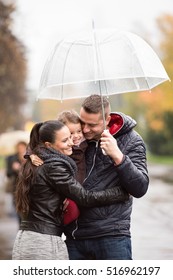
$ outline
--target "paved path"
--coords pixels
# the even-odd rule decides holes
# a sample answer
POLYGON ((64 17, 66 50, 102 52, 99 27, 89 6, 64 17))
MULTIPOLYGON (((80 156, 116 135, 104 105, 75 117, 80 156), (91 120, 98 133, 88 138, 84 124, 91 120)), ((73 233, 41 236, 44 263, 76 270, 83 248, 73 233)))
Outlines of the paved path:
POLYGON ((134 199, 134 203, 132 217, 132 238, 133 258, 141 260, 173 260, 173 185, 168 184, 164 183, 159 180, 155 179, 151 179, 151 181, 148 192, 143 198, 138 199, 134 199))
POLYGON ((1 170, 0 173, 0 260, 10 260, 11 256, 12 248, 16 233, 18 229, 18 222, 16 217, 14 213, 15 213, 12 202, 12 198, 11 194, 6 194, 4 190, 5 179, 4 178, 4 174, 1 170))
MULTIPOLYGON (((134 199, 134 203, 132 217, 132 229, 131 227, 132 237, 133 259, 146 260, 173 260, 173 185, 165 183, 161 180, 156 178, 159 174, 160 177, 164 176, 168 172, 173 174, 171 166, 169 169, 162 166, 153 166, 155 165, 149 167, 150 180, 150 184, 148 192, 143 198, 138 199, 134 199)), ((2 187, 3 179, 3 174, 0 172, 0 183, 1 181, 0 190, 0 260, 4 259, 5 260, 11 259, 11 253, 14 240, 18 227, 17 218, 9 216, 12 212, 11 204, 9 195, 5 194, 2 187)))
POLYGON ((16 219, 13 217, 6 216, 0 219, 0 260, 11 260, 12 250, 13 245, 17 230, 18 230, 18 226, 17 219, 16 219))

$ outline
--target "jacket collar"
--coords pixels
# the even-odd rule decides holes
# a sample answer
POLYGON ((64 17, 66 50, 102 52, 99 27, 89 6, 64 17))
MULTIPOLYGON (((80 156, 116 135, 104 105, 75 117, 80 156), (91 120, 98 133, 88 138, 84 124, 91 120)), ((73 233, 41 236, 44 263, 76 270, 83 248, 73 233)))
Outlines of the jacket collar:
POLYGON ((52 165, 52 162, 63 162, 67 165, 68 165, 72 172, 73 173, 75 174, 76 170, 77 172, 77 168, 76 164, 73 159, 68 156, 61 153, 52 148, 48 148, 44 146, 41 145, 35 149, 36 154, 45 162, 43 163, 51 163, 52 165))

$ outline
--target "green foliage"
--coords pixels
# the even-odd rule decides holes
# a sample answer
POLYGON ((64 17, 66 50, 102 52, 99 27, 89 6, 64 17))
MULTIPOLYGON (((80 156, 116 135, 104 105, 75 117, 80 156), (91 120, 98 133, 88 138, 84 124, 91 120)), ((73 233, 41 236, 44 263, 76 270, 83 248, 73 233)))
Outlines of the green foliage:
POLYGON ((164 126, 162 130, 156 131, 150 128, 147 129, 147 139, 148 147, 151 152, 156 155, 173 155, 173 132, 172 128, 173 118, 173 112, 164 112, 162 117, 163 119, 164 126))
POLYGON ((173 165, 173 156, 162 156, 154 155, 148 152, 147 155, 147 157, 148 163, 155 164, 171 165, 173 165))
MULTIPOLYGON (((130 115, 138 122, 137 129, 144 139, 150 152, 156 155, 173 155, 173 131, 172 127, 173 119, 173 88, 171 83, 166 82, 158 86, 152 90, 150 94, 149 92, 130 93, 127 95, 123 95, 123 99, 124 107, 122 107, 125 112, 130 115)), ((173 80, 173 15, 163 15, 157 19, 157 23, 161 34, 160 47, 160 58, 171 80, 173 80)))
POLYGON ((1 156, 0 157, 0 169, 4 169, 5 167, 5 158, 1 156))

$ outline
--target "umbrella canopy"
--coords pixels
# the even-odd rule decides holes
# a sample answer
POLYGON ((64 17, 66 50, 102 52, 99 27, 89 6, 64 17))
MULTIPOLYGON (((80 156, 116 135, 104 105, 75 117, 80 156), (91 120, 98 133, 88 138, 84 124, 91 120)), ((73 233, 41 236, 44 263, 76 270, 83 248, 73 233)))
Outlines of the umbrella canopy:
POLYGON ((149 90, 158 85, 170 79, 169 78, 160 60, 157 55, 149 45, 140 37, 130 32, 118 31, 114 29, 94 29, 87 32, 76 33, 69 36, 56 45, 53 51, 50 55, 46 63, 41 78, 38 99, 51 99, 62 100, 74 98, 80 98, 85 97, 91 94, 96 94, 109 95, 130 92, 149 90))
POLYGON ((0 136, 0 155, 7 155, 11 154, 15 152, 15 148, 16 144, 20 141, 23 141, 27 143, 29 142, 30 134, 28 131, 18 130, 14 131, 11 131, 3 133, 0 136))

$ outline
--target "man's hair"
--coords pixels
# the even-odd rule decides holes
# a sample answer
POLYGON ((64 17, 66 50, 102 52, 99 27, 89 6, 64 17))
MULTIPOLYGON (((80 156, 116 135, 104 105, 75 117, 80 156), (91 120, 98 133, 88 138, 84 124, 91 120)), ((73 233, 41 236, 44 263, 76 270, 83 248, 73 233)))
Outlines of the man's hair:
POLYGON ((69 122, 70 123, 76 124, 81 123, 80 117, 79 117, 78 113, 74 110, 69 110, 65 111, 62 111, 58 116, 58 120, 65 124, 66 126, 69 122))
POLYGON ((102 103, 105 111, 105 117, 107 117, 110 113, 110 104, 107 98, 108 97, 101 97, 101 95, 98 95, 94 94, 92 95, 91 95, 84 100, 82 104, 82 108, 88 113, 92 114, 98 114, 98 113, 102 114, 102 103))

